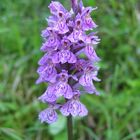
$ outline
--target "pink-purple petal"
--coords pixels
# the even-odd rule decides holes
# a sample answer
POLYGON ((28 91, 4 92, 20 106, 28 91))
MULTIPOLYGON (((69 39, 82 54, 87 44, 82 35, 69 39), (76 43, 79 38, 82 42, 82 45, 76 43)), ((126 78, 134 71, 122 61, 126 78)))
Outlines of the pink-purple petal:
POLYGON ((56 111, 54 109, 50 108, 49 108, 47 109, 46 109, 40 112, 39 115, 39 119, 42 123, 45 122, 49 124, 56 122, 58 117, 56 111))
POLYGON ((43 95, 41 95, 38 99, 43 102, 45 103, 50 102, 55 102, 57 99, 56 95, 53 93, 51 88, 52 88, 50 85, 43 95))
POLYGON ((92 85, 92 78, 90 74, 84 74, 80 77, 79 82, 82 86, 88 86, 92 85))
POLYGON ((93 46, 88 45, 86 46, 84 51, 87 56, 90 60, 98 62, 96 61, 100 61, 100 59, 97 55, 93 47, 93 46))

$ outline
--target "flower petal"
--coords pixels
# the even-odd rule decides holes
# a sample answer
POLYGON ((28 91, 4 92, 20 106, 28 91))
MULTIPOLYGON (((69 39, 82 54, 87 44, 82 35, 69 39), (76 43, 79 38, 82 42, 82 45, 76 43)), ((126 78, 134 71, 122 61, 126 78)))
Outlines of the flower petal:
POLYGON ((58 97, 63 96, 67 91, 68 89, 67 84, 64 82, 59 82, 53 85, 54 87, 53 91, 57 98, 58 97))
POLYGON ((64 97, 67 99, 71 99, 73 97, 73 93, 71 88, 67 83, 66 85, 66 89, 64 93, 64 97))
POLYGON ((54 53, 54 55, 52 57, 52 62, 56 64, 56 63, 60 63, 61 59, 60 52, 58 52, 54 53))
POLYGON ((54 83, 56 80, 57 72, 54 66, 50 65, 44 65, 46 66, 42 65, 44 66, 40 66, 37 71, 39 74, 40 78, 38 79, 38 83, 40 83, 44 81, 45 82, 46 81, 50 81, 48 82, 54 83))
POLYGON ((51 13, 55 15, 58 14, 59 11, 63 11, 65 14, 66 10, 60 2, 56 2, 52 1, 49 6, 50 10, 51 13))
POLYGON ((56 121, 58 117, 57 114, 54 109, 50 108, 49 108, 47 109, 46 109, 39 113, 39 119, 42 123, 45 122, 49 123, 50 124, 56 121))
POLYGON ((91 60, 96 61, 94 62, 100 61, 100 59, 97 55, 93 47, 94 46, 87 45, 84 50, 85 53, 87 57, 91 60))
POLYGON ((44 43, 43 44, 41 48, 41 51, 45 52, 51 50, 56 50, 58 47, 60 43, 57 37, 56 36, 53 36, 49 37, 47 41, 44 43))
POLYGON ((41 65, 45 65, 50 57, 49 56, 46 52, 43 57, 39 60, 38 64, 41 65))
POLYGON ((101 81, 97 76, 98 72, 96 71, 91 74, 93 75, 91 75, 93 80, 98 82, 101 81))
POLYGON ((43 30, 42 29, 41 35, 43 38, 47 38, 49 36, 49 32, 47 28, 43 30))
POLYGON ((97 95, 101 94, 96 90, 96 89, 94 85, 94 84, 90 86, 86 86, 84 87, 85 91, 89 93, 90 94, 94 94, 95 93, 97 95))
POLYGON ((81 102, 80 105, 79 116, 82 117, 86 116, 88 114, 88 110, 86 109, 85 104, 84 106, 81 102))
POLYGON ((66 53, 69 55, 67 57, 68 63, 76 63, 77 60, 75 55, 71 52, 70 51, 66 53))
POLYGON ((69 30, 69 28, 67 26, 66 21, 58 21, 58 22, 54 29, 60 33, 58 34, 64 34, 68 32, 69 30))
POLYGON ((90 74, 84 74, 80 77, 79 82, 82 86, 91 86, 92 84, 92 76, 91 78, 90 74))
POLYGON ((56 96, 52 91, 52 87, 50 85, 43 95, 41 95, 38 99, 43 102, 45 103, 48 102, 52 102, 56 101, 57 97, 56 96))
POLYGON ((43 77, 40 77, 36 80, 36 84, 39 84, 43 82, 48 82, 46 81, 45 80, 43 77))
POLYGON ((69 107, 70 112, 73 117, 74 117, 78 116, 80 108, 80 102, 76 100, 72 100, 69 107))
POLYGON ((84 40, 82 39, 86 37, 83 36, 86 36, 82 33, 84 32, 80 30, 74 30, 68 37, 68 38, 72 43, 76 43, 81 40, 84 40))
POLYGON ((64 116, 68 116, 70 113, 68 109, 69 109, 69 102, 65 103, 60 109, 60 111, 64 116))
POLYGON ((71 52, 68 50, 62 50, 58 52, 53 55, 52 59, 53 63, 60 63, 61 62, 63 64, 67 62, 72 63, 76 63, 77 60, 75 55, 71 52))
POLYGON ((88 17, 83 18, 83 28, 85 31, 92 30, 92 29, 97 27, 97 25, 95 24, 90 16, 86 16, 88 17))

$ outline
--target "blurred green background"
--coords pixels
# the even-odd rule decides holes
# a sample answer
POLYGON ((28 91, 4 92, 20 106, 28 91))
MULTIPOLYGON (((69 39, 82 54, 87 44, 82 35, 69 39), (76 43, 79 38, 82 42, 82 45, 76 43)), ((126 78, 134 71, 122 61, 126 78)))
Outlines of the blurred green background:
MULTIPOLYGON (((101 92, 101 96, 89 95, 82 97, 82 102, 85 103, 90 112, 87 117, 80 119, 79 118, 74 120, 74 128, 75 140, 140 140, 140 1, 136 0, 83 0, 84 4, 87 6, 98 6, 98 9, 91 14, 93 18, 99 26, 98 30, 101 41, 97 49, 97 54, 101 57, 102 61, 100 63, 101 68, 99 76, 102 80, 100 83, 96 83, 97 88, 101 92)), ((35 81, 39 75, 36 74, 37 62, 42 55, 39 49, 42 42, 40 35, 41 30, 47 26, 45 19, 49 14, 48 8, 49 0, 0 0, 0 140, 66 140, 66 122, 65 118, 61 116, 58 122, 50 126, 46 124, 41 124, 38 120, 38 112, 44 109, 46 106, 38 101, 37 97, 43 93, 46 87, 45 85, 35 85, 35 81)), ((68 8, 70 8, 69 0, 59 0, 68 8)))

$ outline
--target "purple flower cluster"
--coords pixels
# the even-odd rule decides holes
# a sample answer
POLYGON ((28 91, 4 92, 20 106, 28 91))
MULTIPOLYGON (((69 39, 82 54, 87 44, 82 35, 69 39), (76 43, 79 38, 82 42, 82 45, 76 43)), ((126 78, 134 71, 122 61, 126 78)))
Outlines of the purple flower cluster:
POLYGON ((36 82, 38 84, 42 82, 48 82, 48 87, 42 96, 39 97, 39 100, 43 102, 48 104, 48 108, 39 113, 39 119, 43 122, 52 123, 57 120, 57 115, 56 110, 58 110, 65 116, 71 115, 75 117, 76 116, 85 116, 88 114, 88 110, 86 108, 79 100, 79 99, 83 92, 92 94, 93 93, 98 94, 97 90, 93 84, 93 81, 101 81, 97 78, 98 70, 99 69, 95 64, 101 59, 97 55, 94 48, 99 42, 100 40, 92 30, 98 26, 93 22, 93 21, 90 15, 91 12, 97 8, 87 7, 85 8, 81 2, 79 3, 76 11, 71 9, 71 11, 66 10, 61 3, 57 2, 52 2, 49 6, 50 11, 52 15, 47 19, 48 27, 42 31, 42 35, 44 42, 42 45, 41 50, 45 53, 43 57, 38 61, 39 67, 37 70, 39 77, 36 82))

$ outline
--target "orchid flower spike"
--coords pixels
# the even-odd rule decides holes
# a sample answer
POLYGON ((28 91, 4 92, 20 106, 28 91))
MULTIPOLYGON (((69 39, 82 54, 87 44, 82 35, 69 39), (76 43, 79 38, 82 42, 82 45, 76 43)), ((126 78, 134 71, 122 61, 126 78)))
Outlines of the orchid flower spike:
POLYGON ((91 7, 84 7, 81 0, 78 4, 78 0, 72 0, 72 8, 69 12, 60 2, 52 1, 49 6, 50 11, 51 15, 47 18, 48 26, 43 30, 41 35, 44 40, 41 47, 41 51, 45 53, 43 57, 38 62, 39 66, 37 70, 39 77, 36 82, 38 84, 44 82, 49 84, 45 92, 38 99, 42 102, 48 104, 48 108, 39 113, 39 119, 41 122, 52 123, 56 121, 58 117, 57 110, 58 110, 63 114, 61 115, 67 116, 71 115, 74 117, 78 116, 82 117, 87 115, 88 111, 85 105, 80 102, 80 97, 83 96, 83 91, 86 93, 93 94, 93 93, 98 95, 99 93, 94 86, 93 81, 101 81, 97 77, 98 72, 99 68, 95 65, 101 59, 97 55, 95 51, 95 47, 99 42, 100 40, 96 34, 97 33, 92 31, 97 27, 96 23, 93 21, 90 15, 92 11, 96 9, 91 7), (61 102, 57 100, 61 98, 65 98, 65 102, 61 102))

